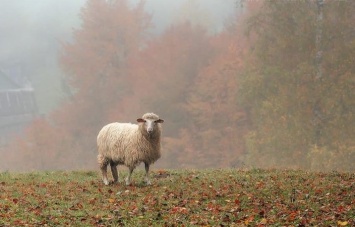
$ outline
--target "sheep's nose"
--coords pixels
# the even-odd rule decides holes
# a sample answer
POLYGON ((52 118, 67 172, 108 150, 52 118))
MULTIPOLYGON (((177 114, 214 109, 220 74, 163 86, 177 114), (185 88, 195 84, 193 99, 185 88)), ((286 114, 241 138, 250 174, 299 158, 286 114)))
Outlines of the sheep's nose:
POLYGON ((152 128, 148 128, 147 130, 148 134, 152 133, 153 131, 153 129, 152 128))

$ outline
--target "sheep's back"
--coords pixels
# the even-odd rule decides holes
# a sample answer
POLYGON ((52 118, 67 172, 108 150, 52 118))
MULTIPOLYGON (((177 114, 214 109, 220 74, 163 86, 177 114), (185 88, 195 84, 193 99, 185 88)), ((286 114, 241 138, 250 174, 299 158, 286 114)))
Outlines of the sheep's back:
MULTIPOLYGON (((99 133, 97 139, 98 152, 108 158, 112 160, 113 159, 124 159, 124 151, 128 149, 134 139, 136 133, 138 129, 138 125, 127 123, 112 123, 103 127, 99 133)), ((120 161, 116 160, 114 161, 120 161)))

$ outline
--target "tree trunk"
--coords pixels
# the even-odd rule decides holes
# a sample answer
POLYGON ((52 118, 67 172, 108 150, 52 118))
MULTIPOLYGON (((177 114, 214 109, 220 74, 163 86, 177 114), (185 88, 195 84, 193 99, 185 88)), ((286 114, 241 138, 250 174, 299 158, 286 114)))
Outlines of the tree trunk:
MULTIPOLYGON (((322 29, 323 23, 323 10, 324 0, 316 0, 317 8, 316 31, 316 37, 315 44, 316 52, 315 61, 316 67, 315 84, 315 88, 321 89, 321 82, 323 77, 322 66, 322 60, 323 54, 322 45, 323 27, 322 29)), ((315 97, 315 102, 313 108, 313 119, 315 127, 315 145, 319 146, 321 134, 321 127, 323 115, 322 113, 320 101, 321 97, 320 97, 318 92, 315 94, 319 97, 315 97)))

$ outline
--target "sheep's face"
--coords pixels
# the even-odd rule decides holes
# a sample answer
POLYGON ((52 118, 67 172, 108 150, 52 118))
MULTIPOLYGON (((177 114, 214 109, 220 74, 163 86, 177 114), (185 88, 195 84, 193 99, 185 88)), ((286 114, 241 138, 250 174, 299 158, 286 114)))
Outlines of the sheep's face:
POLYGON ((138 118, 137 121, 138 122, 143 124, 144 128, 147 133, 149 137, 152 137, 155 131, 157 131, 158 123, 162 123, 165 121, 161 119, 157 116, 158 115, 152 114, 145 116, 148 114, 144 114, 142 118, 138 118))

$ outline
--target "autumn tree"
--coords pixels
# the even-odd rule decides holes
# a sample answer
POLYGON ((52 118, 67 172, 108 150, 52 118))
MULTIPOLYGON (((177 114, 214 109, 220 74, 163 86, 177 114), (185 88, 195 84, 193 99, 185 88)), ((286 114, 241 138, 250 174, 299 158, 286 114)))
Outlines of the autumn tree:
POLYGON ((164 154, 159 165, 171 168, 191 167, 189 168, 240 166, 239 158, 244 150, 244 140, 243 135, 247 126, 245 113, 238 103, 238 78, 237 73, 242 69, 247 43, 237 25, 231 25, 225 33, 214 36, 209 35, 202 27, 187 22, 173 25, 169 28, 158 38, 148 42, 146 47, 132 63, 141 67, 130 67, 130 78, 134 78, 132 85, 134 91, 130 97, 125 101, 128 112, 140 112, 137 110, 155 110, 163 117, 168 119, 164 124, 164 154))
POLYGON ((243 57, 246 46, 246 40, 242 38, 242 33, 235 32, 225 32, 211 39, 212 46, 216 49, 215 54, 209 65, 201 68, 188 95, 187 101, 184 107, 192 120, 186 128, 181 131, 181 143, 185 145, 181 162, 188 166, 211 167, 228 167, 241 165, 239 158, 244 151, 244 140, 243 136, 246 131, 247 122, 247 118, 243 109, 240 105, 238 99, 238 90, 239 84, 238 73, 243 67, 243 57))
MULTIPOLYGON (((68 75, 68 81, 73 88, 74 94, 70 103, 60 111, 56 112, 55 118, 62 125, 66 125, 72 134, 72 139, 81 144, 78 149, 84 153, 94 149, 96 134, 103 125, 108 122, 108 116, 112 108, 118 107, 113 104, 120 101, 130 90, 127 82, 128 78, 127 71, 127 60, 138 51, 143 44, 150 26, 150 16, 144 12, 144 5, 142 1, 132 9, 127 0, 112 1, 96 0, 89 0, 81 15, 83 22, 82 27, 74 32, 73 42, 64 44, 61 60, 62 64, 68 75)), ((118 114, 115 119, 119 119, 120 115, 118 114)))
POLYGON ((131 59, 129 68, 130 82, 133 92, 123 100, 124 110, 127 114, 140 114, 143 112, 152 111, 158 113, 161 117, 166 119, 164 126, 164 152, 163 159, 159 162, 161 166, 172 167, 181 167, 178 161, 179 156, 184 156, 183 151, 172 143, 179 135, 179 131, 188 125, 192 120, 184 107, 187 101, 189 92, 192 88, 193 82, 197 76, 200 69, 206 66, 213 55, 213 50, 206 30, 199 26, 195 26, 190 23, 184 23, 172 25, 162 34, 158 37, 149 41, 139 55, 131 59))
POLYGON ((249 134, 247 138, 249 164, 264 167, 274 167, 279 166, 288 167, 322 169, 339 169, 348 170, 352 168, 349 162, 354 161, 354 116, 351 109, 354 105, 353 92, 353 81, 354 69, 353 58, 355 49, 353 32, 354 22, 354 3, 350 1, 324 1, 322 25, 317 24, 317 5, 315 1, 265 1, 259 12, 249 19, 249 32, 257 38, 253 44, 248 66, 243 77, 240 94, 243 96, 244 104, 252 117, 254 128, 249 134), (316 64, 316 52, 320 50, 320 44, 322 52, 322 64, 316 64), (315 42, 320 28, 322 32, 322 39, 315 42), (321 80, 317 78, 321 69, 321 80))
POLYGON ((245 19, 251 12, 254 12, 257 5, 252 2, 248 4, 248 10, 242 13, 236 11, 236 15, 230 18, 230 22, 226 25, 224 30, 219 34, 210 36, 209 41, 209 45, 211 56, 207 64, 201 66, 188 91, 183 107, 190 123, 180 128, 178 137, 169 138, 168 144, 176 150, 180 152, 177 159, 180 166, 194 168, 231 167, 242 167, 243 165, 241 158, 245 151, 245 135, 250 125, 249 118, 240 103, 240 94, 238 93, 240 86, 240 78, 245 66, 245 59, 249 50, 249 41, 243 31, 245 19))

